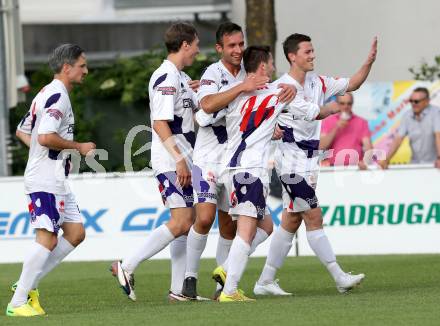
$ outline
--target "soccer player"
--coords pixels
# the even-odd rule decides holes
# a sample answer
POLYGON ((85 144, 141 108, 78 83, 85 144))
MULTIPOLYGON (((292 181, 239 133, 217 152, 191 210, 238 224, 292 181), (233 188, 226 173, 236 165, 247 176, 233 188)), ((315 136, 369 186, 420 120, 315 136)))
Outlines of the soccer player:
MULTIPOLYGON (((245 92, 241 94, 224 109, 217 116, 225 115, 227 132, 229 137, 226 152, 226 172, 224 176, 231 206, 229 212, 237 222, 237 233, 233 241, 228 258, 228 269, 223 290, 219 297, 219 302, 240 301, 252 300, 243 295, 243 291, 238 291, 238 284, 244 271, 258 227, 264 230, 273 224, 266 204, 269 184, 268 159, 270 143, 278 116, 283 109, 297 119, 311 120, 324 117, 337 111, 335 105, 323 108, 307 103, 302 95, 297 93, 295 99, 289 104, 280 102, 277 96, 279 90, 274 86, 267 85, 261 89, 251 92, 245 92)), ((244 67, 248 77, 266 76, 270 78, 274 71, 273 60, 269 47, 263 46, 251 46, 245 50, 243 58, 244 67)))
POLYGON ((192 25, 185 23, 175 23, 169 27, 165 34, 165 43, 168 53, 167 58, 153 74, 149 83, 149 91, 151 118, 153 133, 151 153, 151 162, 165 206, 169 208, 171 216, 170 220, 153 231, 142 245, 138 246, 130 255, 121 261, 114 262, 111 267, 112 274, 116 277, 123 290, 131 300, 136 301, 136 296, 134 290, 134 271, 140 262, 150 258, 170 244, 172 272, 171 285, 168 297, 170 301, 187 301, 182 292, 186 262, 186 236, 193 222, 194 215, 193 208, 193 189, 191 183, 192 154, 195 141, 193 114, 196 98, 188 83, 190 78, 182 70, 185 66, 190 66, 199 52, 199 38, 196 30, 192 25))
MULTIPOLYGON (((201 86, 197 93, 201 109, 195 116, 200 126, 193 155, 193 166, 192 177, 195 194, 196 219, 188 234, 187 257, 187 268, 183 292, 185 296, 192 298, 197 296, 196 286, 201 254, 205 247, 209 231, 215 219, 216 208, 218 212, 219 228, 220 232, 216 255, 217 264, 222 265, 226 260, 231 244, 236 232, 236 227, 228 213, 229 208, 227 194, 224 187, 219 178, 223 167, 222 163, 225 152, 228 137, 224 118, 210 124, 211 120, 216 113, 212 114, 204 113, 224 108, 240 94, 244 92, 253 91, 265 85, 268 80, 266 76, 247 78, 242 63, 244 48, 244 39, 242 30, 240 26, 231 22, 226 22, 219 26, 216 33, 216 49, 222 58, 207 68, 201 79, 201 86), (224 88, 235 83, 237 85, 223 92, 224 88)), ((285 102, 293 99, 294 94, 293 86, 281 84, 280 100, 285 102)), ((260 242, 264 241, 270 234, 271 230, 259 230, 258 237, 260 242)), ((214 299, 220 294, 222 286, 219 282, 214 299)))
MULTIPOLYGON (((307 239, 310 246, 316 255, 332 276, 339 292, 345 293, 361 282, 365 276, 364 274, 352 275, 343 271, 337 262, 331 246, 323 228, 323 221, 322 214, 315 192, 319 168, 318 150, 320 135, 320 122, 316 121, 311 122, 294 120, 288 115, 282 115, 279 122, 280 128, 284 130, 283 140, 279 145, 275 159, 277 172, 283 186, 283 212, 281 226, 274 232, 265 266, 254 288, 254 294, 259 295, 271 294, 276 295, 290 295, 281 289, 275 279, 276 272, 282 265, 291 247, 294 235, 303 220, 305 221, 307 239)), ((356 73, 350 78, 335 78, 320 76, 313 72, 315 55, 313 46, 310 37, 302 34, 291 34, 283 43, 284 53, 290 65, 290 70, 279 79, 279 81, 293 83, 305 96, 310 102, 321 105, 334 95, 340 95, 358 89, 366 79, 375 60, 377 51, 377 38, 374 39, 366 61, 356 73)))
MULTIPOLYGON (((217 264, 221 265, 226 259, 237 228, 227 213, 229 209, 227 196, 223 184, 218 181, 222 167, 222 162, 227 142, 225 119, 223 118, 216 122, 199 128, 193 155, 193 162, 192 181, 194 189, 196 213, 196 219, 188 234, 187 253, 187 264, 183 294, 188 297, 193 298, 197 296, 196 286, 201 254, 205 248, 209 231, 214 221, 218 208, 219 234, 216 256, 217 264)), ((227 21, 219 26, 216 33, 216 49, 222 59, 208 67, 202 77, 197 95, 201 107, 207 109, 217 109, 225 107, 243 91, 253 90, 264 85, 268 81, 266 77, 255 79, 247 79, 244 83, 240 83, 226 92, 221 91, 224 87, 245 80, 246 75, 241 63, 244 50, 244 38, 241 26, 227 21)), ((200 125, 204 125, 204 119, 210 119, 212 116, 201 111, 195 116, 200 125)))
POLYGON ((52 82, 44 87, 33 100, 30 109, 17 128, 16 134, 18 138, 30 148, 29 157, 24 177, 26 194, 31 218, 30 222, 32 227, 36 230, 36 238, 25 259, 19 280, 12 288, 15 292, 6 310, 6 316, 29 316, 44 315, 45 313, 39 302, 39 293, 37 287, 41 279, 55 267, 77 246, 85 239, 85 233, 81 214, 67 182, 67 177, 70 171, 70 155, 63 150, 76 150, 82 155, 92 154, 96 146, 93 142, 81 143, 73 141, 74 123, 74 116, 69 97, 69 93, 76 84, 81 84, 88 72, 86 59, 83 49, 76 45, 70 44, 63 44, 54 50, 49 59, 49 65, 55 74, 52 82), (57 239, 57 235, 60 227, 63 231, 63 236, 57 239))

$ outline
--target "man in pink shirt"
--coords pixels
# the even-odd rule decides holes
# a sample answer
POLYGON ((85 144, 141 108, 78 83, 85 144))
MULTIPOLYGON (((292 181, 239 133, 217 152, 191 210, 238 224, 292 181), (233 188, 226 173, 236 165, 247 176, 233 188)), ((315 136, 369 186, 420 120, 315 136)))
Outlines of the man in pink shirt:
POLYGON ((368 124, 366 120, 352 113, 353 97, 351 93, 346 93, 345 95, 336 97, 341 110, 339 114, 333 115, 323 120, 321 128, 320 148, 325 150, 329 149, 333 149, 333 154, 329 159, 330 165, 353 165, 358 164, 359 168, 366 169, 366 164, 362 161, 365 151, 372 149, 368 124))

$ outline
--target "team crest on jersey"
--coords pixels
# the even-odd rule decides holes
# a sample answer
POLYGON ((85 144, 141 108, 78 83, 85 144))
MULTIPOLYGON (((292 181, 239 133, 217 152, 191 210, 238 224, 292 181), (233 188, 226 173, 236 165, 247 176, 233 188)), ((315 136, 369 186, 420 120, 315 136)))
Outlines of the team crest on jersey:
POLYGON ((31 220, 33 223, 36 219, 36 215, 33 203, 31 201, 28 206, 28 210, 31 218, 31 220))
POLYGON ((57 109, 49 109, 45 112, 51 117, 56 118, 54 119, 58 120, 62 119, 63 115, 62 112, 57 109))
POLYGON ((64 213, 65 211, 65 204, 64 200, 61 200, 59 203, 59 212, 64 213))
POLYGON ((172 86, 162 86, 157 88, 157 91, 162 93, 162 95, 174 95, 176 92, 176 88, 172 86))

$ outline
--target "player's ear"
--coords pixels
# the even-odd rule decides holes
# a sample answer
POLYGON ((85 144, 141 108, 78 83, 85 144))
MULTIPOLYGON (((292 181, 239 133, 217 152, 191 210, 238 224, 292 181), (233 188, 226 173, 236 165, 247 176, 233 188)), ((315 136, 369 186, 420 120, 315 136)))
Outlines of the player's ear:
POLYGON ((216 43, 215 48, 217 52, 217 53, 221 54, 223 52, 223 48, 221 44, 216 43))
POLYGON ((187 41, 183 41, 182 44, 181 48, 186 49, 190 47, 190 45, 187 41))
POLYGON ((290 62, 293 63, 291 62, 295 62, 296 54, 292 52, 290 53, 288 53, 288 57, 290 62))
POLYGON ((61 70, 62 73, 69 73, 71 68, 73 67, 70 64, 66 63, 64 63, 61 70))

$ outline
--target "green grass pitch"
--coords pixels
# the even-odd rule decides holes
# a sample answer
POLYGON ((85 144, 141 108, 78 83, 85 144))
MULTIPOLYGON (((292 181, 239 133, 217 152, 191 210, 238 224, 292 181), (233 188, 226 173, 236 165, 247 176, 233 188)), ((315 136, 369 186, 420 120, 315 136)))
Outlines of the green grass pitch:
MULTIPOLYGON (((169 261, 151 261, 142 263, 136 272, 136 286, 137 302, 130 302, 108 272, 109 262, 63 263, 40 283, 40 300, 49 316, 22 319, 6 317, 4 312, 11 296, 10 286, 19 276, 21 264, 0 264, 0 303, 2 310, 0 325, 201 325, 394 325, 440 325, 440 255, 392 255, 388 256, 343 256, 338 259, 344 269, 366 273, 366 278, 363 284, 348 295, 341 295, 336 291, 333 281, 315 257, 289 257, 278 275, 281 287, 295 294, 289 298, 259 297, 257 302, 220 304, 216 302, 167 303, 166 296, 169 285, 169 261)), ((251 258, 240 287, 253 298, 252 289, 264 263, 264 258, 251 258)), ((210 272, 215 266, 214 260, 202 260, 198 293, 211 297, 215 284, 210 278, 210 272)))

